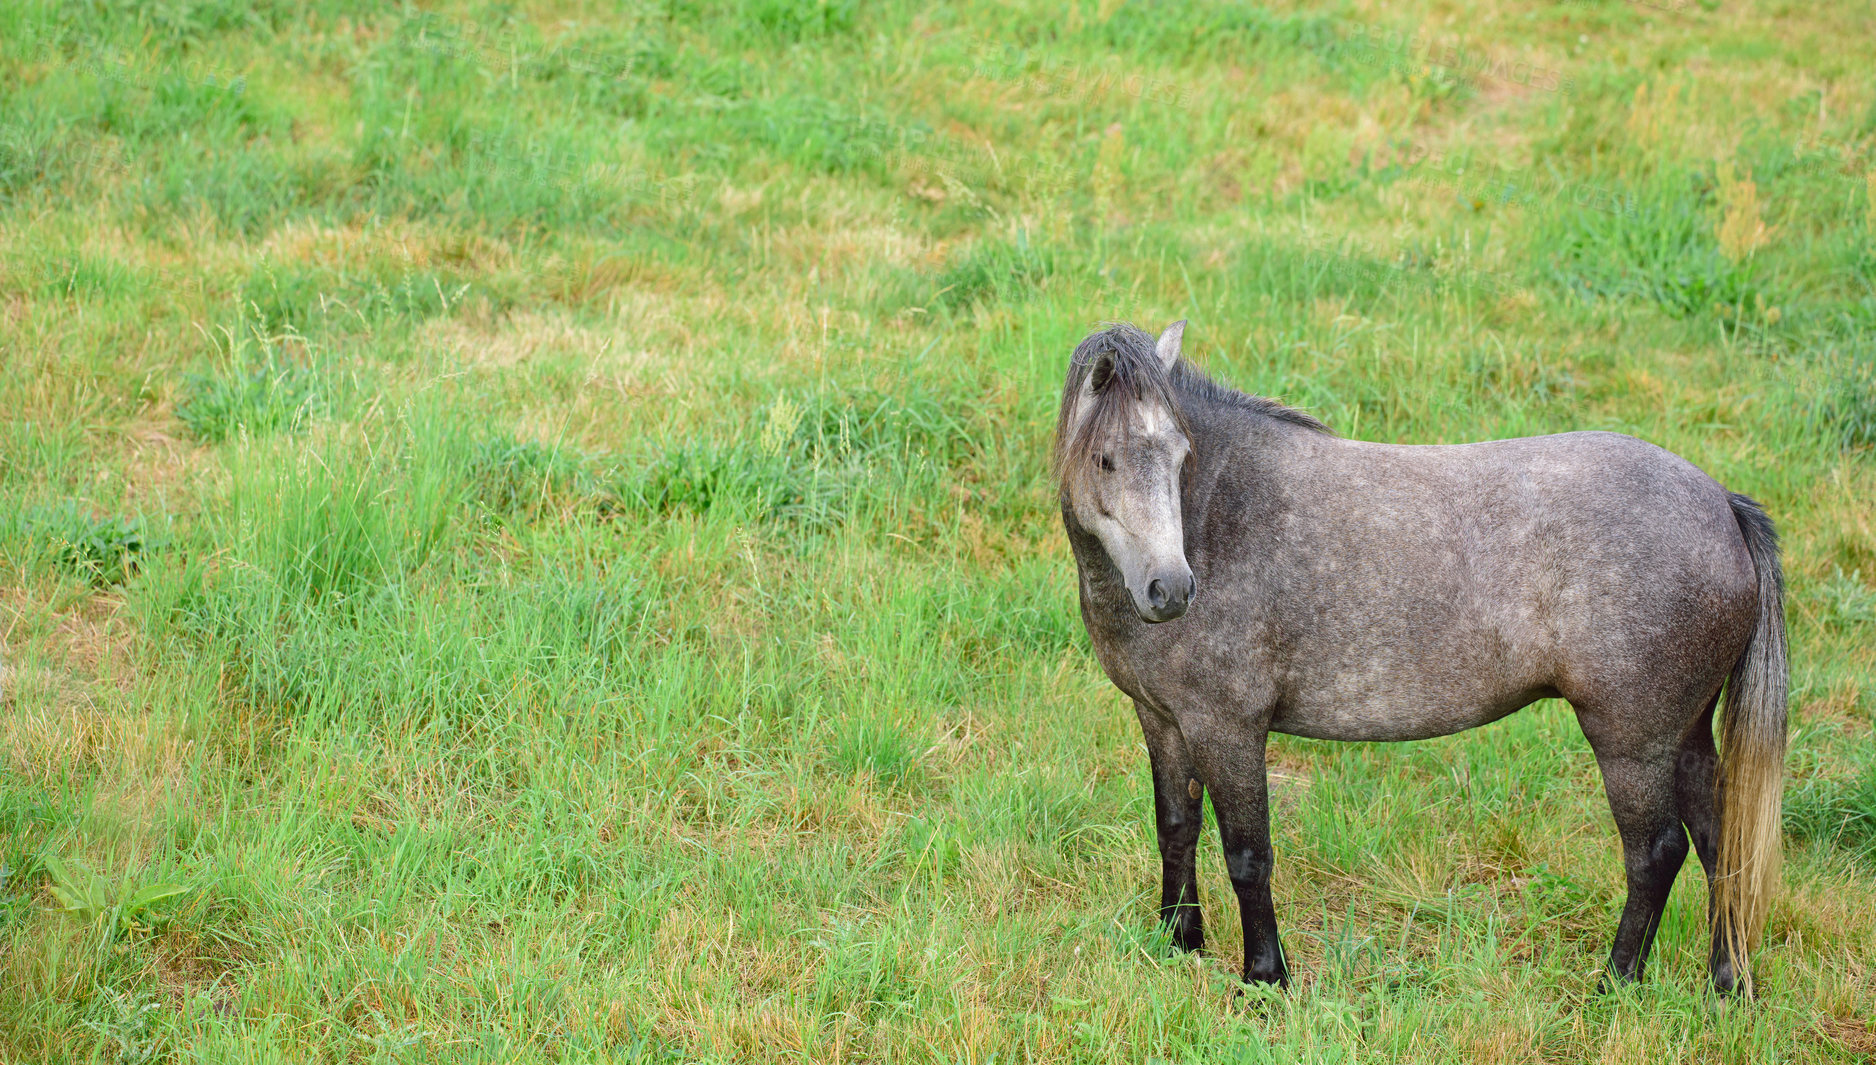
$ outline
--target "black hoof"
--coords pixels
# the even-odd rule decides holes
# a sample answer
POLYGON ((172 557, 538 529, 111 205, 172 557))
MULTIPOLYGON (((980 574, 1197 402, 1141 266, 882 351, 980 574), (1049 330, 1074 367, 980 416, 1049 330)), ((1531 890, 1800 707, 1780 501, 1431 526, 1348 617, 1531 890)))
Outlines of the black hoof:
POLYGON ((1202 951, 1205 939, 1202 920, 1195 906, 1186 906, 1180 911, 1178 916, 1162 917, 1160 929, 1167 934, 1170 944, 1175 950, 1188 953, 1202 951))
POLYGON ((1171 929, 1170 941, 1175 950, 1188 953, 1196 953, 1202 951, 1204 947, 1204 936, 1202 928, 1197 927, 1183 928, 1175 928, 1171 929))
POLYGON ((1639 983, 1639 976, 1605 972, 1599 977, 1596 989, 1597 995, 1606 995, 1612 993, 1619 987, 1631 987, 1639 983))
POLYGON ((1289 987, 1289 975, 1287 970, 1274 970, 1270 971, 1246 971, 1242 977, 1243 984, 1278 988, 1276 989, 1287 991, 1289 987))

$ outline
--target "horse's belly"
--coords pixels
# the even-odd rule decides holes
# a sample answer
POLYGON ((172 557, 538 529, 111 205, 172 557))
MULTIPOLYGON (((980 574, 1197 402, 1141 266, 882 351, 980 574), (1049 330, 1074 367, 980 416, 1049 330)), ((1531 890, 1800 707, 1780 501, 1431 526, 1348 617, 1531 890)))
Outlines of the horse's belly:
POLYGON ((1542 698, 1556 696, 1556 692, 1546 687, 1536 686, 1514 691, 1479 693, 1468 699, 1417 697, 1411 690, 1371 695, 1348 695, 1341 699, 1313 698, 1280 702, 1271 720, 1271 731, 1308 738, 1344 741, 1408 741, 1449 735, 1494 722, 1542 698))

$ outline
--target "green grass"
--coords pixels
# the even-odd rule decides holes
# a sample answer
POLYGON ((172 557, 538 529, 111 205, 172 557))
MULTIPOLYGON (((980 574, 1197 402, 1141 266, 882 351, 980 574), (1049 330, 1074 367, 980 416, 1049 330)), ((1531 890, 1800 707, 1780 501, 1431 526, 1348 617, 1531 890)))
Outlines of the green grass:
POLYGON ((1542 3, 1295 8, 1238 2, 945 7, 810 0, 700 0, 610 9, 548 2, 411 9, 336 0, 31 0, 0 11, 0 1061, 1267 1061, 1852 1062, 1876 1049, 1876 178, 1869 5, 1542 3), (1619 851, 1592 758, 1566 707, 1547 703, 1477 733, 1404 746, 1272 741, 1278 906, 1297 983, 1286 996, 1239 995, 1236 908, 1209 836, 1200 863, 1212 954, 1171 957, 1156 932, 1151 786, 1132 711, 1091 660, 1046 465, 1058 386, 1073 342, 1103 319, 1187 319, 1190 355, 1230 383, 1301 404, 1353 438, 1439 443, 1598 427, 1644 435, 1767 505, 1785 540, 1794 657, 1787 866, 1750 1003, 1705 997, 1704 884, 1683 874, 1644 985, 1595 993, 1622 896, 1619 851))

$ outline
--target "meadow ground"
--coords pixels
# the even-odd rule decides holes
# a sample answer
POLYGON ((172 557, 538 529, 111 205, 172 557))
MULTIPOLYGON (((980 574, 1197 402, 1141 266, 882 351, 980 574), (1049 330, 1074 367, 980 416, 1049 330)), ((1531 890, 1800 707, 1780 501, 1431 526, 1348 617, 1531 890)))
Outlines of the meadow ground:
POLYGON ((0 1061, 995 1061, 1832 1062, 1876 1055, 1876 83, 1871 2, 1539 2, 969 5, 712 0, 633 8, 545 2, 405 8, 343 0, 20 0, 0 10, 0 1061), (1405 746, 1274 741, 1278 905, 1298 983, 1286 996, 1237 995, 1236 910, 1211 836, 1200 853, 1211 956, 1169 956, 1152 928, 1157 891, 1148 769, 1131 710, 1090 659, 1045 462, 1058 386, 1072 342, 1102 319, 1184 319, 1190 356, 1228 382, 1301 405, 1358 439, 1441 443, 1593 427, 1641 434, 1764 502, 1784 531, 1794 653, 1786 881, 1758 959, 1760 999, 1719 1005, 1703 993, 1705 884, 1682 875, 1644 985, 1595 993, 1622 894, 1618 848, 1593 762, 1566 706, 1546 703, 1477 733, 1405 746))

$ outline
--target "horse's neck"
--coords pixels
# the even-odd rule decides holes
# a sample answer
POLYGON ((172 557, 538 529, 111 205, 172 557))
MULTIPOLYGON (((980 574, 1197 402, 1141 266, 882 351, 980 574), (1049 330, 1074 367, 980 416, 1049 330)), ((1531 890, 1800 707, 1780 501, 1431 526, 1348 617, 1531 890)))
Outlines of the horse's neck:
POLYGON ((1202 526, 1213 507, 1244 510, 1266 486, 1270 477, 1285 464, 1279 461, 1304 443, 1311 431, 1251 409, 1220 405, 1186 410, 1195 462, 1181 501, 1189 525, 1202 526))

